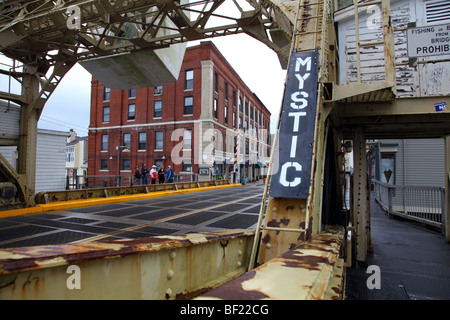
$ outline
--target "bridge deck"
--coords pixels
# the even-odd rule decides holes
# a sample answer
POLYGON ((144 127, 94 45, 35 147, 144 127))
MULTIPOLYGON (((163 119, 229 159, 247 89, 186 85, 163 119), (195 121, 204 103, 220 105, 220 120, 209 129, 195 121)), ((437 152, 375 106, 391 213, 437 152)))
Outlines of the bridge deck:
POLYGON ((261 182, 257 185, 250 185, 169 196, 75 208, 70 208, 46 213, 30 214, 0 219, 0 248, 61 244, 99 240, 109 240, 144 237, 163 235, 177 235, 195 232, 205 232, 223 229, 244 229, 252 227, 257 221, 263 190, 263 186, 261 182))

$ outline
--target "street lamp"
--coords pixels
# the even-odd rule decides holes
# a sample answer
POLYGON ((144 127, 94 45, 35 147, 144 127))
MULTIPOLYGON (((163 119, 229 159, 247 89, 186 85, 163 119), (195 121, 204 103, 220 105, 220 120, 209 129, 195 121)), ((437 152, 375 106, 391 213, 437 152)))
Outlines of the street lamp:
POLYGON ((122 146, 118 145, 120 146, 116 146, 116 150, 118 151, 117 164, 117 186, 119 187, 121 185, 120 172, 120 155, 121 151, 130 151, 126 146, 122 146))

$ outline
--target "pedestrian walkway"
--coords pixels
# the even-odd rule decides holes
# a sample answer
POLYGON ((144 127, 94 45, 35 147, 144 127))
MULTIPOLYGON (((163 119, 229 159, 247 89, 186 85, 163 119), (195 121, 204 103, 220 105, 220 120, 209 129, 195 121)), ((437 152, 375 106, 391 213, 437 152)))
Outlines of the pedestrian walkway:
POLYGON ((371 231, 373 250, 368 256, 367 265, 375 265, 379 267, 381 272, 381 289, 368 289, 366 283, 368 278, 373 273, 366 273, 366 267, 361 266, 347 269, 347 283, 346 294, 348 300, 437 300, 450 299, 450 244, 446 243, 445 238, 438 232, 425 229, 407 222, 388 217, 387 213, 373 200, 371 200, 371 231))

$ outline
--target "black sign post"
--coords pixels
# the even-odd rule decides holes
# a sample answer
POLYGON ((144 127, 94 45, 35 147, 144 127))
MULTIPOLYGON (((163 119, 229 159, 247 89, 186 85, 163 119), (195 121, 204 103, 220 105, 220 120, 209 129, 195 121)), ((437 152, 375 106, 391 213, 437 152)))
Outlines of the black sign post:
POLYGON ((292 198, 305 199, 308 197, 309 191, 314 138, 317 94, 318 70, 318 51, 312 51, 310 52, 298 52, 291 55, 286 86, 284 95, 279 133, 278 150, 278 168, 271 178, 270 191, 270 196, 277 198, 292 198))

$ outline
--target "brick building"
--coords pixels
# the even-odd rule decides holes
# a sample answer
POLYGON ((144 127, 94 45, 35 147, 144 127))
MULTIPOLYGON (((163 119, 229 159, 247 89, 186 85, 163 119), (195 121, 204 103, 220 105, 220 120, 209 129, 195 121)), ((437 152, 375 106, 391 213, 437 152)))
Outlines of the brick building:
POLYGON ((187 48, 178 80, 165 86, 125 90, 106 88, 93 77, 92 83, 88 170, 89 175, 131 175, 135 167, 145 163, 149 169, 153 164, 166 167, 170 165, 178 176, 197 174, 200 181, 210 179, 212 174, 226 178, 232 178, 235 171, 239 177, 255 178, 264 173, 270 154, 270 113, 254 93, 249 89, 212 42, 208 41, 195 46, 187 48), (236 158, 236 145, 239 150, 236 158))

